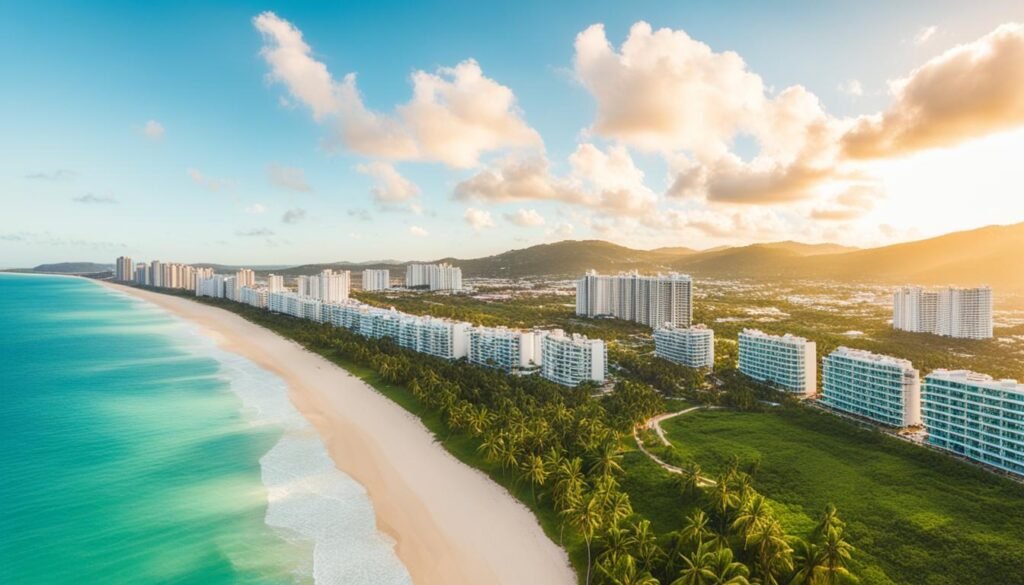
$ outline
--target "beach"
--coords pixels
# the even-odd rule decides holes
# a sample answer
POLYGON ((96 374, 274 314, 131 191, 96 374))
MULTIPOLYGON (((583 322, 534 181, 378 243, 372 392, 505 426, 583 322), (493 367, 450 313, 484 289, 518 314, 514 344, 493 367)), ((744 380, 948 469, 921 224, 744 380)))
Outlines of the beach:
POLYGON ((482 473, 458 461, 441 446, 420 420, 340 367, 290 341, 231 312, 183 298, 109 283, 100 284, 152 303, 193 324, 225 350, 242 356, 286 381, 291 402, 316 429, 336 466, 364 486, 372 502, 379 530, 395 540, 395 551, 417 585, 491 584, 570 584, 576 581, 565 552, 547 537, 530 511, 482 473))

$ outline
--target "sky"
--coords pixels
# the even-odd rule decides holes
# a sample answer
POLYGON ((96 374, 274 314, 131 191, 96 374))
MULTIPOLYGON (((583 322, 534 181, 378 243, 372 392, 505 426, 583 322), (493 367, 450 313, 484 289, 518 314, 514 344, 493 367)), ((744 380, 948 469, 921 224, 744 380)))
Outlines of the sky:
POLYGON ((784 240, 876 246, 988 225, 1024 222, 1024 164, 1024 3, 1018 2, 889 2, 344 2, 77 2, 0 2, 0 62, 5 80, 0 101, 0 267, 59 261, 110 261, 115 257, 256 265, 480 256, 566 239, 601 239, 638 248, 669 246, 700 248, 784 240))

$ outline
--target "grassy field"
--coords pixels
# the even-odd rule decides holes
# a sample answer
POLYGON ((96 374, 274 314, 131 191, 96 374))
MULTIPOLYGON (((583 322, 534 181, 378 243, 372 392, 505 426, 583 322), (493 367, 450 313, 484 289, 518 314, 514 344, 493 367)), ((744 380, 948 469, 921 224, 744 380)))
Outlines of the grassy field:
POLYGON ((734 453, 743 462, 759 461, 754 487, 776 502, 787 530, 800 535, 812 525, 811 517, 829 503, 835 504, 848 524, 848 538, 857 548, 855 572, 864 584, 935 585, 1024 584, 1024 486, 946 456, 876 432, 860 429, 835 417, 805 408, 783 407, 765 412, 699 411, 664 422, 663 427, 679 455, 696 460, 706 470, 717 473, 734 453))

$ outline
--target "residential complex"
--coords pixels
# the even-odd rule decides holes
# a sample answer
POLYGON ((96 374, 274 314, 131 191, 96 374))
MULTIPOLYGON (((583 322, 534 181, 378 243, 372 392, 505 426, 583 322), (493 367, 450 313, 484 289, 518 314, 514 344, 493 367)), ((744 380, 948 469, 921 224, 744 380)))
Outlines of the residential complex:
POLYGON ((657 356, 688 367, 697 368, 713 369, 714 363, 714 335, 713 330, 702 325, 684 328, 669 325, 655 330, 653 335, 655 346, 655 352, 657 356))
POLYGON ((840 347, 823 359, 823 385, 821 403, 836 410, 860 416, 891 427, 905 427, 921 425, 921 387, 919 373, 908 360, 875 354, 867 351, 840 347))
POLYGON ((608 316, 633 321, 655 328, 669 324, 676 327, 688 328, 692 321, 693 284, 689 275, 673 273, 667 275, 643 276, 635 271, 614 276, 599 275, 593 269, 576 282, 576 314, 589 317, 608 316))
POLYGON ((349 298, 350 292, 350 271, 335 272, 330 269, 323 269, 319 275, 309 276, 299 276, 297 280, 297 291, 299 296, 311 298, 326 302, 340 302, 349 298))
POLYGON ((893 294, 893 327, 903 331, 932 333, 945 336, 974 339, 986 339, 993 337, 993 309, 992 292, 989 287, 967 288, 955 288, 949 287, 930 292, 920 287, 903 287, 893 294))
POLYGON ((461 268, 442 263, 443 264, 409 264, 406 268, 406 275, 405 286, 409 288, 426 287, 430 290, 446 290, 457 291, 462 290, 462 275, 461 268))
POLYGON ((132 264, 132 259, 128 257, 119 257, 115 263, 115 280, 130 282, 146 286, 179 289, 194 290, 198 278, 213 274, 212 268, 198 268, 188 265, 176 263, 166 263, 155 260, 149 263, 132 264))
POLYGON ((995 380, 989 376, 968 371, 938 369, 925 376, 922 393, 922 408, 929 444, 1006 471, 1024 475, 1024 385, 1014 380, 995 380))
POLYGON ((362 271, 362 277, 361 286, 362 290, 371 291, 386 290, 390 288, 390 271, 387 269, 367 269, 362 271))
POLYGON ((114 272, 114 279, 119 281, 126 282, 133 281, 135 277, 135 265, 130 257, 122 256, 115 259, 114 272))
POLYGON ((568 335, 558 328, 549 332, 541 341, 541 375, 547 379, 568 386, 575 386, 585 381, 594 381, 603 383, 607 376, 607 352, 603 340, 593 339, 577 334, 568 335))
POLYGON ((785 391, 806 396, 815 395, 817 386, 817 359, 815 342, 788 334, 780 336, 768 334, 756 329, 744 329, 739 335, 738 345, 739 353, 739 370, 750 378, 773 385, 785 391))
POLYGON ((473 327, 468 330, 469 342, 468 361, 475 364, 498 368, 508 372, 524 373, 533 371, 542 363, 541 348, 543 339, 548 335, 546 331, 524 331, 500 327, 473 327))

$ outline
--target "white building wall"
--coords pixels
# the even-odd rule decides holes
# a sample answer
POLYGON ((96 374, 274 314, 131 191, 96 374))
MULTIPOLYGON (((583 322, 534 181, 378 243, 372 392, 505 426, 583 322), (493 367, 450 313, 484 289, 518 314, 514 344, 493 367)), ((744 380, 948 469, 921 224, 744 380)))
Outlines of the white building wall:
POLYGON ((823 385, 821 402, 831 408, 860 416, 893 427, 915 426, 921 424, 921 387, 919 373, 908 360, 875 354, 867 351, 840 347, 823 359, 823 385))
POLYGON ((740 333, 738 341, 739 359, 739 370, 750 378, 771 384, 785 391, 806 396, 814 396, 817 386, 817 366, 816 343, 803 338, 791 335, 770 335, 756 329, 745 329, 740 333))

